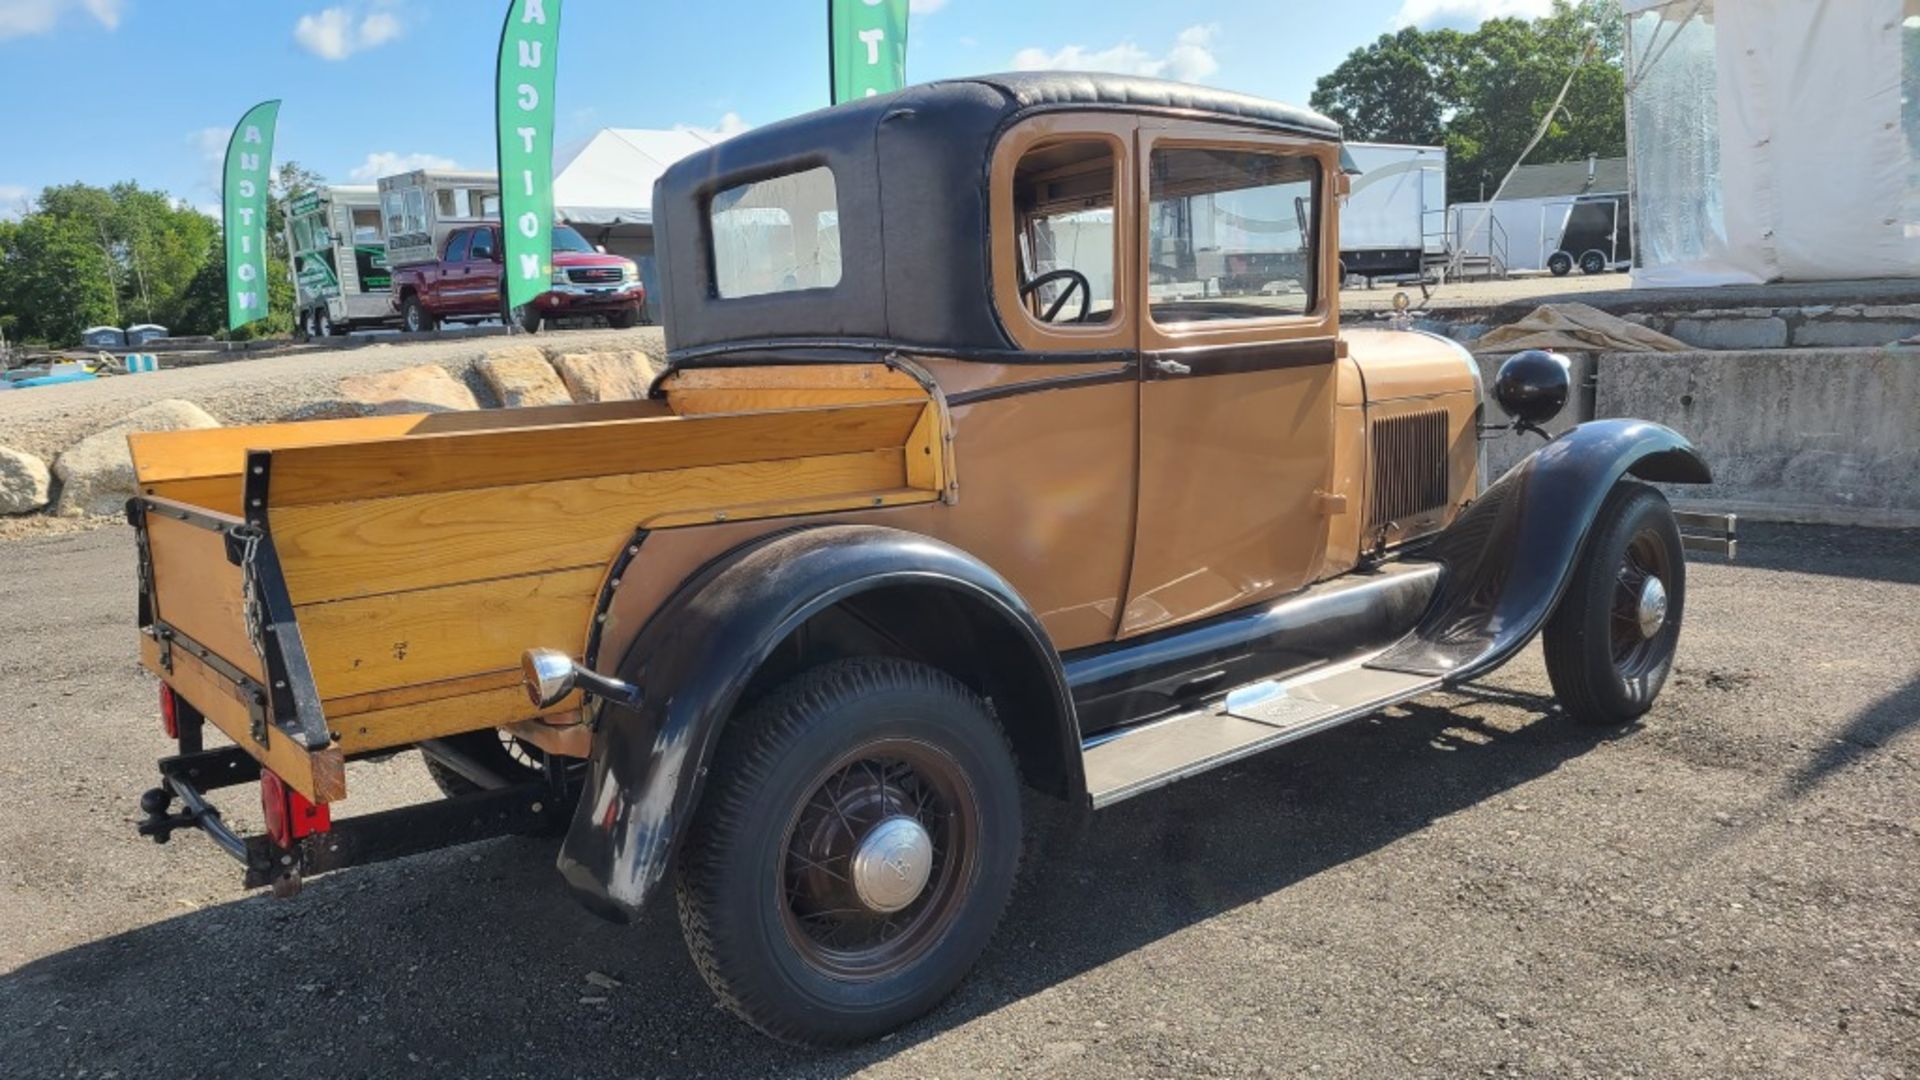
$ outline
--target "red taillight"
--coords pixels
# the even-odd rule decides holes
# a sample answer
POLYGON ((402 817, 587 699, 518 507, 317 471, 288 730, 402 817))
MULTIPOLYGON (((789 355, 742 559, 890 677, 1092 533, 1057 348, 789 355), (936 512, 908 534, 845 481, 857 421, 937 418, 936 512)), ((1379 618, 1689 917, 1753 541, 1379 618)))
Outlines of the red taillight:
POLYGON ((167 737, 178 740, 179 735, 179 727, 176 697, 168 684, 162 683, 159 690, 161 715, 163 730, 167 737))
POLYGON ((294 841, 316 833, 324 833, 330 830, 330 810, 327 804, 314 804, 299 792, 289 787, 273 772, 263 769, 259 780, 267 835, 280 848, 292 847, 294 841))

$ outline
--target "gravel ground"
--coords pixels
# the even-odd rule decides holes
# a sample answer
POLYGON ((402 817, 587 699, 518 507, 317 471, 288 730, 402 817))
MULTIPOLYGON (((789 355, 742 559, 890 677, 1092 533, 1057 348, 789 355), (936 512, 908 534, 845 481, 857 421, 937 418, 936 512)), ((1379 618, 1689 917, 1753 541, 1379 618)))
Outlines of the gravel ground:
POLYGON ((49 463, 67 446, 118 421, 127 412, 160 399, 181 398, 195 402, 226 424, 272 422, 304 403, 336 397, 339 378, 429 363, 443 364, 457 378, 465 378, 486 403, 490 398, 483 384, 468 369, 491 349, 526 343, 572 351, 625 348, 643 350, 657 357, 664 354, 663 332, 656 326, 626 330, 559 330, 532 338, 499 336, 434 342, 380 343, 351 348, 168 369, 153 373, 0 393, 0 443, 41 456, 49 463))
MULTIPOLYGON (((8 1076, 973 1076, 1920 1076, 1920 533, 1750 527, 1739 566, 1694 563, 1679 670, 1644 727, 1598 736, 1552 715, 1536 649, 1474 691, 1414 704, 1063 826, 1044 845, 995 945, 952 1001, 894 1038, 847 1053, 817 1054, 770 1045, 717 1009, 686 958, 669 907, 628 929, 602 923, 570 902, 552 867, 554 843, 505 839, 320 878, 291 903, 238 892, 237 868, 196 835, 159 848, 133 835, 134 802, 163 749, 150 682, 133 663, 131 543, 119 529, 1 543, 0 754, 11 804, 0 825, 0 1072, 8 1076)), ((431 794, 417 759, 354 767, 355 808, 431 794)))

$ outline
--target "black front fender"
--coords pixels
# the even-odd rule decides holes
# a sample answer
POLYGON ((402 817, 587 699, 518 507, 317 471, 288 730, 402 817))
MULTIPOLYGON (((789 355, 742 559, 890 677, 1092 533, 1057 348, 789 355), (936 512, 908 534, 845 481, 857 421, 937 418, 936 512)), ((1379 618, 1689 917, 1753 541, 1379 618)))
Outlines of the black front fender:
POLYGON ((1008 583, 983 563, 950 545, 917 534, 877 526, 835 525, 778 534, 723 557, 690 579, 646 624, 618 668, 622 678, 643 688, 639 701, 632 706, 602 705, 587 782, 557 863, 584 904, 615 920, 637 915, 666 870, 699 796, 714 746, 747 685, 782 643, 813 615, 863 592, 900 585, 954 591, 975 605, 1022 646, 1043 679, 1051 681, 1057 715, 1050 719, 1072 744, 1072 764, 1080 763, 1071 702, 1058 656, 1031 611, 1008 583))
POLYGON ((1482 494, 1420 556, 1445 563, 1445 577, 1431 606, 1414 631, 1369 666, 1464 681, 1501 664, 1523 647, 1544 624, 1564 591, 1591 527, 1614 486, 1627 475, 1662 483, 1699 484, 1712 482, 1708 465, 1685 438, 1664 426, 1639 420, 1611 419, 1576 425, 1516 465, 1482 494))

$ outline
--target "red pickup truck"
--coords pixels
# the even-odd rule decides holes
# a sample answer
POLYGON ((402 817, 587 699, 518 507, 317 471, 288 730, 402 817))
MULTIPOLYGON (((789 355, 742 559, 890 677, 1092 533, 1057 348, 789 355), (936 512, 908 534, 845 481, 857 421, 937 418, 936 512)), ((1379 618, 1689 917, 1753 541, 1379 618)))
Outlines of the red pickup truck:
POLYGON ((575 229, 558 224, 553 231, 553 287, 513 313, 503 310, 502 238, 497 224, 458 228, 449 233, 439 261, 392 268, 392 302, 406 332, 432 331, 442 321, 478 321, 491 318, 514 319, 529 332, 536 332, 542 319, 561 316, 599 316, 621 330, 643 320, 645 293, 635 262, 596 250, 575 229))

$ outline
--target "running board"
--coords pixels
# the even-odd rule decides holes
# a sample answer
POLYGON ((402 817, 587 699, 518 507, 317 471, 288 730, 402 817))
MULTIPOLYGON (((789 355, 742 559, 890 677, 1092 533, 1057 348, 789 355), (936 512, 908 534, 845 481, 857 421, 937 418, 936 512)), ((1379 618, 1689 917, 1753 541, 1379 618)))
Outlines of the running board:
POLYGON ((1232 691, 1203 708, 1092 740, 1083 747, 1085 772, 1092 806, 1098 809, 1361 717, 1440 687, 1442 679, 1365 667, 1369 654, 1283 680, 1263 680, 1232 691))

